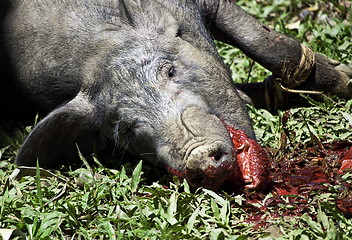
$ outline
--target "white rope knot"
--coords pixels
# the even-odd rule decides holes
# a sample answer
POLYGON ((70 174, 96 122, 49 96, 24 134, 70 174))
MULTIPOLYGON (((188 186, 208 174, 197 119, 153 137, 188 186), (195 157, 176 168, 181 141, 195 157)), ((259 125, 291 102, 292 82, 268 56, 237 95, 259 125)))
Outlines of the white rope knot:
POLYGON ((283 65, 282 81, 287 87, 292 88, 301 84, 307 80, 313 69, 315 64, 315 53, 309 48, 305 46, 301 45, 301 57, 300 62, 298 66, 293 68, 293 69, 289 67, 289 61, 285 60, 283 64, 283 65))
POLYGON ((310 75, 315 65, 315 53, 309 48, 305 46, 301 45, 301 57, 299 65, 297 67, 291 68, 289 66, 289 61, 284 61, 283 66, 282 77, 271 76, 266 79, 264 83, 265 89, 265 100, 268 111, 276 111, 279 107, 279 105, 284 105, 287 100, 287 96, 283 93, 308 94, 325 95, 320 91, 303 90, 297 89, 292 89, 303 83, 310 75))

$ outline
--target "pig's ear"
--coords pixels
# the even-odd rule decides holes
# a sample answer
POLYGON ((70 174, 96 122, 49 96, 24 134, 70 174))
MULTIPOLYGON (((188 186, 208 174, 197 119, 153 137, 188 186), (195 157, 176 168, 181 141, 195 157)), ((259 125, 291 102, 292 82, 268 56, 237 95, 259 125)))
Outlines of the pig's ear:
POLYGON ((93 149, 94 143, 99 134, 97 122, 98 122, 95 106, 89 101, 88 97, 80 92, 74 99, 58 108, 53 111, 37 124, 25 141, 17 156, 16 162, 18 165, 35 166, 38 158, 41 167, 56 167, 70 160, 77 159, 78 155, 77 145, 81 152, 89 153, 93 149))

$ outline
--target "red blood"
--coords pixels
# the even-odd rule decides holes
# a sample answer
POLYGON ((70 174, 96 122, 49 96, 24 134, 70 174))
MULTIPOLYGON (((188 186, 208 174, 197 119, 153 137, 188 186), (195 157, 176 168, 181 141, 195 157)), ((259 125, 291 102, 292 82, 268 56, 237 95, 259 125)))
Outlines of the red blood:
MULTIPOLYGON (((266 221, 265 216, 276 218, 284 216, 300 216, 306 213, 314 215, 311 211, 311 195, 330 192, 329 186, 334 185, 339 187, 339 195, 336 200, 336 205, 346 217, 352 218, 352 184, 348 181, 343 180, 341 174, 336 174, 337 172, 342 173, 348 170, 352 169, 352 142, 344 141, 338 141, 331 143, 324 143, 322 148, 317 148, 308 144, 293 148, 289 145, 277 152, 277 149, 266 149, 272 157, 268 160, 264 151, 255 141, 251 139, 242 131, 229 126, 225 125, 233 142, 234 150, 237 154, 236 161, 224 163, 220 168, 215 168, 210 166, 202 173, 204 178, 201 184, 205 184, 204 187, 208 186, 212 189, 217 188, 230 187, 230 190, 236 190, 236 187, 243 186, 244 179, 253 179, 254 184, 257 181, 259 188, 265 184, 269 178, 266 191, 270 191, 273 197, 267 198, 267 193, 251 191, 244 191, 244 195, 246 199, 244 209, 248 214, 248 218, 244 220, 249 223, 257 223, 256 227, 261 227, 266 221), (285 211, 280 208, 279 204, 289 204, 291 208, 285 211), (260 208, 256 203, 260 203, 260 208)), ((182 178, 192 177, 193 173, 186 171, 177 171, 173 169, 169 169, 170 172, 182 178)), ((251 186, 250 182, 246 187, 251 186)), ((194 173, 196 178, 198 173, 194 173)), ((236 203, 232 206, 237 207, 236 203)))
POLYGON ((289 190, 285 189, 278 189, 277 191, 278 195, 284 196, 285 195, 298 195, 298 190, 297 192, 298 188, 296 187, 289 190))
POLYGON ((345 153, 344 158, 345 159, 352 159, 352 147, 345 153))
POLYGON ((352 146, 345 154, 342 161, 341 166, 338 172, 340 174, 341 174, 345 171, 344 170, 348 169, 352 169, 352 146))
POLYGON ((346 217, 352 217, 352 196, 350 195, 351 196, 347 196, 344 198, 338 199, 337 201, 337 205, 339 209, 343 212, 346 217))
POLYGON ((232 140, 235 149, 237 154, 237 162, 239 166, 242 177, 246 185, 245 187, 249 189, 257 189, 261 188, 266 184, 268 177, 267 171, 268 165, 268 161, 267 156, 265 152, 262 148, 255 140, 251 139, 246 135, 244 131, 237 129, 233 128, 232 126, 226 125, 228 131, 232 140))
POLYGON ((185 172, 183 171, 179 171, 175 169, 168 166, 166 166, 167 171, 171 174, 171 175, 176 176, 181 180, 185 178, 185 172))
POLYGON ((166 168, 172 175, 176 176, 181 180, 186 179, 190 185, 191 188, 195 190, 199 187, 202 187, 216 191, 220 190, 223 186, 224 182, 231 180, 234 186, 239 185, 243 182, 240 176, 238 168, 235 162, 223 162, 220 166, 216 168, 213 166, 208 166, 204 171, 188 169, 187 167, 184 171, 179 171, 172 168, 168 166, 166 168))
POLYGON ((340 168, 338 172, 340 174, 341 174, 345 171, 344 170, 348 169, 352 169, 352 159, 348 159, 350 160, 343 160, 340 168))

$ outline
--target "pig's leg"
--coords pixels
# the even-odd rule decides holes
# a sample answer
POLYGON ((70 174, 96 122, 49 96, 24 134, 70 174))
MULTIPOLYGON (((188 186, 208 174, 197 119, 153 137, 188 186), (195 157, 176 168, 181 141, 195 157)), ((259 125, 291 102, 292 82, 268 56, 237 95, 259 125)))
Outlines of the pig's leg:
POLYGON ((314 53, 309 49, 302 46, 298 41, 288 37, 269 28, 248 14, 233 2, 226 0, 216 3, 212 2, 212 16, 209 21, 209 27, 215 38, 222 41, 233 45, 239 48, 248 56, 266 68, 273 72, 273 75, 279 79, 285 87, 301 89, 316 90, 326 92, 340 96, 350 98, 352 97, 352 69, 346 65, 340 63, 329 59, 319 54, 314 53), (215 9, 214 4, 218 4, 215 9))
POLYGON ((236 84, 237 91, 244 102, 248 104, 252 105, 257 108, 262 108, 267 110, 271 112, 275 112, 279 109, 285 108, 289 106, 288 99, 293 98, 289 94, 282 91, 278 86, 276 82, 272 80, 272 75, 263 81, 265 82, 256 83, 240 84, 236 84))

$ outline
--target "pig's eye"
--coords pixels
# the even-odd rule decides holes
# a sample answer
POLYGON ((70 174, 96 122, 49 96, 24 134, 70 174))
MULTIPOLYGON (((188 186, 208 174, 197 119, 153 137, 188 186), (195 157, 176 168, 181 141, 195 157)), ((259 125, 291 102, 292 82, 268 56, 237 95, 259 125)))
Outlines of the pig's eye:
POLYGON ((175 73, 175 69, 174 66, 171 66, 169 70, 168 75, 169 78, 173 78, 174 77, 176 72, 175 73))
POLYGON ((159 70, 160 74, 164 77, 162 78, 169 79, 174 78, 176 75, 176 71, 172 63, 168 62, 164 64, 159 68, 159 70))
POLYGON ((181 33, 182 35, 180 28, 179 28, 176 34, 176 37, 181 37, 181 33))

